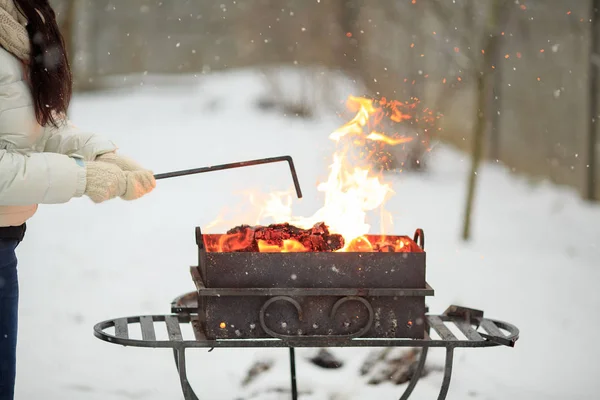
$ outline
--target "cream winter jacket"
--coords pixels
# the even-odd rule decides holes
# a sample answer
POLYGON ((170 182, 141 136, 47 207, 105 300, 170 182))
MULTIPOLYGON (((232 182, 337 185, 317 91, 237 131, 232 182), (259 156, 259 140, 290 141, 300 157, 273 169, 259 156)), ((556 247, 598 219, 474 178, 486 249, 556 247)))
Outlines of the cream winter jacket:
POLYGON ((67 203, 71 198, 83 196, 86 186, 86 170, 74 160, 78 158, 88 161, 94 160, 96 156, 116 150, 116 146, 111 142, 92 133, 81 131, 70 123, 66 123, 59 128, 41 126, 37 123, 31 93, 24 76, 25 70, 21 61, 0 46, 0 226, 20 226, 35 214, 38 204, 48 204, 67 203))

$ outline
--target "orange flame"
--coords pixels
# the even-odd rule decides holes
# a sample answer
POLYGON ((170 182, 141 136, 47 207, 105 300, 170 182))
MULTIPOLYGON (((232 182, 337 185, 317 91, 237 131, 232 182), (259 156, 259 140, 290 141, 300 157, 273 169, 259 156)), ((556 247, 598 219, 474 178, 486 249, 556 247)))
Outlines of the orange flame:
POLYGON ((250 235, 251 232, 247 231, 233 234, 227 234, 220 236, 219 241, 218 248, 227 251, 234 251, 246 248, 252 241, 254 239, 250 235))
MULTIPOLYGON (((317 191, 324 193, 324 205, 310 217, 299 217, 292 215, 292 193, 270 193, 268 199, 261 204, 259 220, 270 219, 275 223, 288 223, 303 229, 307 229, 320 222, 325 222, 331 232, 343 235, 345 246, 337 251, 412 251, 414 242, 407 238, 401 240, 394 236, 390 244, 384 236, 379 244, 367 237, 371 227, 367 215, 374 210, 380 210, 382 223, 386 222, 389 226, 381 227, 382 231, 391 227, 392 219, 384 209, 384 204, 394 192, 390 184, 383 181, 382 177, 373 171, 371 167, 352 165, 350 156, 353 146, 366 144, 396 146, 411 142, 413 138, 388 133, 384 135, 384 122, 393 127, 405 121, 418 122, 433 122, 436 118, 433 112, 427 109, 421 111, 420 116, 416 111, 418 99, 411 102, 390 101, 384 98, 377 100, 360 97, 350 96, 347 101, 347 108, 356 113, 352 119, 330 134, 329 138, 337 143, 337 150, 333 155, 327 179, 317 185, 317 191), (410 245, 402 240, 409 240, 410 245)), ((295 240, 284 240, 280 245, 258 240, 258 252, 298 252, 309 251, 303 244, 295 240)), ((247 247, 253 238, 239 233, 223 235, 219 239, 219 250, 233 251, 247 247)))
POLYGON ((384 98, 379 101, 377 107, 373 99, 350 96, 347 103, 348 108, 357 113, 352 119, 330 134, 329 138, 338 143, 338 151, 333 154, 333 160, 327 180, 318 184, 317 190, 325 194, 324 206, 311 217, 294 217, 291 210, 292 200, 291 195, 272 194, 266 203, 262 216, 271 218, 277 223, 288 222, 293 225, 303 228, 308 228, 323 220, 328 225, 331 231, 340 234, 344 237, 346 245, 341 251, 373 251, 371 243, 363 237, 372 228, 367 222, 367 212, 379 209, 384 213, 382 206, 393 193, 391 186, 383 181, 367 167, 351 166, 347 156, 351 145, 368 141, 378 142, 393 146, 408 143, 413 139, 409 137, 394 138, 370 129, 371 126, 379 126, 385 117, 396 123, 412 119, 416 103, 407 104, 397 101, 389 101, 384 98))
POLYGON ((407 138, 407 137, 396 139, 391 138, 377 132, 371 132, 370 134, 366 136, 367 139, 375 141, 380 141, 393 146, 404 143, 408 143, 408 142, 412 141, 412 138, 407 138))

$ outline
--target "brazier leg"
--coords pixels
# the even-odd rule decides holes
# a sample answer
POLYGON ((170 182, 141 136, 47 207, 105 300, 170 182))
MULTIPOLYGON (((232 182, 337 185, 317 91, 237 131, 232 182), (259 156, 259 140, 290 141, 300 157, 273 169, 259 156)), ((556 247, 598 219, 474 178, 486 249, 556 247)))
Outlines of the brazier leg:
POLYGON ((437 400, 445 400, 449 389, 452 371, 453 359, 453 355, 454 347, 446 347, 446 360, 445 365, 444 376, 440 393, 437 400))
POLYGON ((185 353, 185 348, 177 348, 173 350, 174 352, 174 356, 177 369, 180 377, 180 381, 184 397, 185 400, 199 400, 191 387, 187 378, 186 368, 185 353))
POLYGON ((292 347, 289 348, 290 362, 291 386, 292 398, 292 400, 297 400, 298 397, 296 379, 296 372, 295 353, 295 349, 292 347))
POLYGON ((175 364, 176 367, 179 372, 178 356, 178 352, 176 348, 173 348, 173 353, 175 364))
POLYGON ((400 399, 401 400, 406 400, 409 398, 413 391, 421 376, 426 360, 428 352, 428 347, 423 347, 420 356, 419 362, 408 385, 400 399))

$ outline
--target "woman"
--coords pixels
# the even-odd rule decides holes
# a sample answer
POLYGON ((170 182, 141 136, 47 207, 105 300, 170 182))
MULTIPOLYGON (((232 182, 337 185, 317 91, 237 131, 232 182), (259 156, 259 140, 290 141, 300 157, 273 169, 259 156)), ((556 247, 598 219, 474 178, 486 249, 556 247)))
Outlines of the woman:
POLYGON ((34 215, 38 204, 67 203, 70 199, 85 196, 98 203, 118 197, 127 200, 138 199, 156 187, 153 174, 136 163, 116 154, 116 145, 94 134, 81 131, 68 122, 66 114, 71 96, 72 82, 70 69, 63 40, 56 23, 55 14, 47 0, 0 0, 0 400, 12 400, 14 396, 17 332, 18 298, 17 263, 15 249, 24 237, 26 221, 34 215))

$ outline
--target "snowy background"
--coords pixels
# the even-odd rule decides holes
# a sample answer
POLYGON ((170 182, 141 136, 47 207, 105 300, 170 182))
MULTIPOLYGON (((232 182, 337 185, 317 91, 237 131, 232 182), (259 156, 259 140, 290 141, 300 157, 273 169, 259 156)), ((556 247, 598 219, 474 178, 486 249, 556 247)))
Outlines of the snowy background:
MULTIPOLYGON (((427 237, 428 281, 437 293, 427 301, 432 312, 441 313, 452 303, 485 310, 486 316, 515 324, 522 332, 515 348, 458 349, 448 399, 583 400, 599 398, 600 386, 596 371, 600 348, 597 344, 600 270, 600 208, 581 201, 573 191, 544 183, 532 184, 498 164, 486 164, 480 171, 472 240, 468 245, 459 240, 469 158, 440 144, 434 147, 428 171, 391 176, 396 194, 386 206, 395 216, 394 234, 412 234, 416 228, 423 228, 427 237)), ((29 225, 27 237, 18 249, 21 291, 17 399, 80 400, 133 399, 183 399, 170 351, 129 348, 104 343, 93 336, 92 327, 97 322, 119 316, 169 313, 172 298, 194 289, 188 269, 197 262, 193 228, 211 223, 225 208, 236 209, 243 200, 239 193, 250 190, 290 190, 292 183, 284 163, 160 181, 154 193, 132 204, 118 200, 96 205, 84 197, 65 205, 43 206, 29 225)), ((76 95, 71 114, 76 124, 114 139, 121 150, 157 173, 222 163, 289 154, 294 158, 305 197, 294 203, 295 214, 310 215, 323 204, 315 182, 325 177, 334 146, 326 137, 344 121, 331 114, 307 120, 260 110, 255 106, 263 89, 253 70, 174 79, 170 84, 76 95)), ((289 399, 289 393, 275 391, 289 388, 287 349, 217 349, 188 351, 189 377, 201 399, 289 399), (246 388, 241 385, 249 367, 257 360, 273 360, 275 367, 246 388)), ((313 349, 297 350, 299 391, 303 400, 397 399, 406 386, 368 385, 358 372, 370 349, 333 349, 345 363, 343 369, 323 370, 306 361, 313 349)), ((442 377, 443 350, 432 350, 428 365, 434 370, 418 384, 413 399, 436 399, 442 377)))

